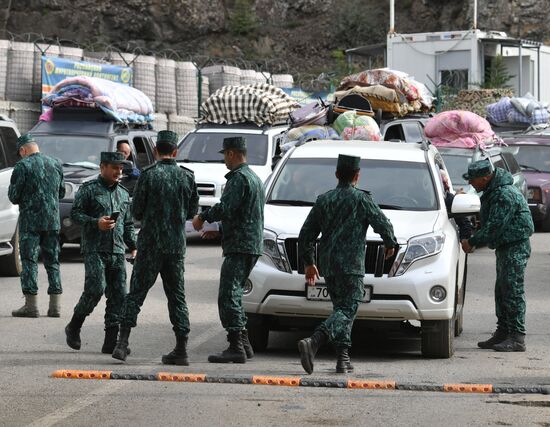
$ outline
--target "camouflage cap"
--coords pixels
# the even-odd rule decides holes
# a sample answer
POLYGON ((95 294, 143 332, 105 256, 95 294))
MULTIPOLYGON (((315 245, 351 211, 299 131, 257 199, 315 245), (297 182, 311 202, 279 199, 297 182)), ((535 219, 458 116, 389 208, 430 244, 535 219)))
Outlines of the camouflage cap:
POLYGON ((177 146, 178 138, 177 134, 175 132, 167 130, 158 131, 156 144, 158 145, 160 143, 173 145, 175 147, 177 146))
POLYGON ((126 160, 123 153, 119 152, 101 152, 100 158, 100 162, 103 163, 117 164, 130 165, 131 163, 126 160))
POLYGON ((355 171, 360 169, 360 157, 341 154, 338 157, 337 166, 337 170, 348 170, 355 171))
POLYGON ((23 134, 25 135, 21 135, 17 140, 16 147, 16 151, 19 152, 20 148, 25 145, 29 143, 36 142, 32 136, 33 135, 27 134, 23 134))
POLYGON ((246 143, 246 139, 243 137, 232 137, 228 138, 224 138, 223 143, 223 149, 218 152, 223 153, 224 153, 225 150, 232 149, 243 151, 247 149, 246 143))
POLYGON ((467 181, 477 178, 487 176, 493 173, 494 169, 492 165, 488 159, 479 160, 471 163, 468 167, 468 173, 463 174, 463 178, 467 181))

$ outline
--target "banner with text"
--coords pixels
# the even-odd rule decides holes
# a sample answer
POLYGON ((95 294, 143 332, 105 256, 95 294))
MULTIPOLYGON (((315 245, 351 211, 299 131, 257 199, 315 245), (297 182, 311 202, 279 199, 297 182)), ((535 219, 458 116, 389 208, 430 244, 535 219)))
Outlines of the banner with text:
POLYGON ((128 85, 132 84, 133 70, 129 67, 124 67, 107 64, 103 64, 81 61, 76 61, 63 58, 42 56, 42 97, 50 92, 53 87, 67 77, 84 76, 100 78, 128 85))

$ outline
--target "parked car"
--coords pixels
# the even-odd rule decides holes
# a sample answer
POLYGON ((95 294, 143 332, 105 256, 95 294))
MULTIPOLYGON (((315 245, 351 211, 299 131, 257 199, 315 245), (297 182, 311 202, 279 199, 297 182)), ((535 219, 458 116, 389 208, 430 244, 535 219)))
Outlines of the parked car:
MULTIPOLYGON (((449 358, 453 353, 454 336, 461 334, 466 280, 466 257, 461 248, 457 230, 446 209, 440 170, 446 168, 437 149, 429 144, 413 144, 352 141, 315 141, 290 150, 277 166, 266 185, 264 251, 249 277, 244 292, 243 305, 248 317, 249 336, 256 351, 264 350, 268 344, 269 331, 312 327, 330 314, 332 310, 323 278, 312 289, 306 287, 297 241, 300 230, 317 196, 336 186, 334 173, 338 155, 344 153, 361 157, 361 179, 357 187, 370 191, 393 225, 400 248, 391 259, 384 261, 382 239, 369 228, 366 238, 365 274, 364 283, 372 295, 359 306, 356 325, 369 325, 378 329, 396 327, 407 320, 421 321, 421 347, 423 356, 449 358)), ((452 213, 470 214, 479 211, 478 195, 455 195, 452 213)))
POLYGON ((0 115, 0 275, 17 276, 21 273, 21 263, 19 253, 18 224, 19 212, 18 206, 11 204, 8 198, 8 191, 13 167, 18 159, 16 149, 16 142, 20 134, 14 122, 5 116, 0 115))
MULTIPOLYGON (((223 139, 229 137, 236 137, 241 136, 247 138, 247 161, 251 168, 264 182, 272 172, 273 165, 280 159, 280 145, 285 142, 285 132, 289 127, 285 125, 260 127, 254 124, 244 124, 226 125, 206 124, 198 127, 189 133, 180 141, 177 160, 181 165, 194 171, 200 199, 199 200, 200 209, 210 207, 219 202, 226 182, 225 176, 228 172, 223 159, 223 154, 218 153, 222 148, 223 139)), ((185 230, 190 233, 195 232, 189 220, 185 230)))
MULTIPOLYGON (((123 141, 128 142, 132 152, 130 159, 139 170, 152 164, 155 160, 153 151, 156 132, 145 126, 130 126, 110 121, 100 110, 78 109, 66 109, 54 110, 53 121, 42 121, 35 125, 29 132, 34 137, 43 153, 62 160, 63 165, 66 193, 64 199, 60 200, 61 229, 60 233, 61 243, 80 243, 80 226, 74 223, 70 216, 75 194, 83 183, 96 178, 99 174, 100 152, 105 151, 116 151, 117 143, 123 141)), ((135 178, 130 177, 126 172, 121 182, 132 192, 135 178)))
POLYGON ((527 200, 527 181, 517 161, 512 153, 500 147, 494 147, 484 150, 477 149, 437 147, 444 160, 454 187, 455 191, 463 191, 467 193, 475 193, 475 190, 463 179, 462 175, 467 172, 468 166, 471 162, 486 158, 492 163, 494 167, 499 167, 512 173, 514 184, 527 200))
POLYGON ((382 120, 380 123, 380 130, 384 141, 398 141, 418 143, 426 139, 424 129, 427 122, 433 115, 427 114, 416 114, 390 120, 382 120))
POLYGON ((515 135, 507 137, 504 140, 508 146, 507 150, 511 152, 516 158, 526 179, 528 189, 527 198, 534 222, 537 227, 544 231, 550 231, 550 131, 546 132, 540 131, 522 135, 515 135))

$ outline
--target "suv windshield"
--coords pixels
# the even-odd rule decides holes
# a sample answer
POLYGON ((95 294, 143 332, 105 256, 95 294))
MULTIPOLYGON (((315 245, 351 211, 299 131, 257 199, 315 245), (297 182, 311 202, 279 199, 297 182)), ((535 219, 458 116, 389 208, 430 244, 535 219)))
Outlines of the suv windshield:
POLYGON ((224 163, 223 156, 219 152, 222 148, 224 138, 241 136, 245 138, 247 142, 247 163, 251 165, 265 165, 267 160, 268 142, 268 135, 246 134, 209 133, 201 132, 199 133, 190 133, 182 142, 179 148, 178 153, 177 160, 186 162, 209 163, 224 163))
POLYGON ((52 157, 60 159, 62 163, 67 164, 88 167, 99 167, 100 159, 100 153, 103 151, 109 151, 110 142, 109 138, 93 136, 57 135, 34 135, 41 152, 52 157))
POLYGON ((527 171, 531 170, 543 172, 550 172, 550 146, 534 145, 527 146, 521 145, 523 146, 514 146, 514 153, 517 161, 522 169, 527 171))
MULTIPOLYGON (((421 211, 438 209, 437 199, 433 181, 428 166, 424 163, 386 160, 363 160, 361 162, 361 176, 357 187, 371 192, 375 202, 383 208, 421 211)), ((337 159, 302 158, 294 158, 287 161, 273 184, 267 203, 311 206, 319 195, 336 187, 337 181, 334 173, 337 159)))

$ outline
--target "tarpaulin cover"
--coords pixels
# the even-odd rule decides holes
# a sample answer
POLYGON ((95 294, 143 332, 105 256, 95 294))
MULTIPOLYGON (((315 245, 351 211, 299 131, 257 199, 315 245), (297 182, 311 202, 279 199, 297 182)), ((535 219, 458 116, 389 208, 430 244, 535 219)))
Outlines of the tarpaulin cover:
POLYGON ((334 128, 344 140, 356 140, 379 141, 382 139, 379 127, 375 120, 371 117, 362 115, 358 115, 353 111, 349 111, 339 115, 333 125, 334 128))
POLYGON ((473 148, 479 145, 482 149, 486 143, 496 142, 496 137, 488 121, 482 117, 472 112, 459 110, 453 110, 440 113, 428 120, 425 127, 425 134, 431 141, 433 145, 438 146, 465 148, 473 148))
POLYGON ((89 107, 94 108, 99 107, 118 121, 141 122, 147 122, 152 120, 153 106, 151 101, 142 91, 126 85, 95 77, 79 76, 65 79, 54 86, 51 92, 42 99, 43 104, 50 107, 68 106, 89 107))
POLYGON ((213 93, 201 106, 202 122, 226 124, 253 122, 260 126, 286 122, 290 113, 301 106, 283 91, 275 86, 259 83, 259 84, 236 86, 224 86, 213 93))

